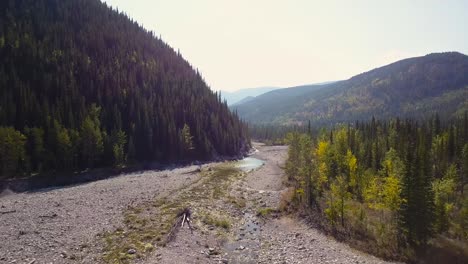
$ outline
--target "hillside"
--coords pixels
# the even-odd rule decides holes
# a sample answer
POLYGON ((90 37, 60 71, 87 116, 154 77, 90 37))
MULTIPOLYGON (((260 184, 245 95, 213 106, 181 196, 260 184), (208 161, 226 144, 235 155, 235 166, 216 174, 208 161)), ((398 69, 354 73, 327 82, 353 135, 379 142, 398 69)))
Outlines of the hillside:
POLYGON ((286 122, 286 119, 281 119, 284 114, 297 107, 297 102, 304 100, 304 97, 315 91, 319 90, 329 85, 327 84, 322 85, 307 85, 280 89, 263 94, 251 99, 244 103, 231 106, 232 108, 237 110, 239 115, 247 121, 257 123, 286 122))
POLYGON ((245 103, 236 106, 239 115, 247 121, 255 123, 293 123, 310 120, 314 123, 324 124, 369 119, 373 116, 380 118, 385 118, 395 116, 405 116, 419 118, 438 112, 442 115, 450 116, 459 115, 468 109, 468 56, 454 52, 440 53, 402 60, 355 76, 347 80, 334 83, 316 86, 306 89, 302 87, 282 89, 267 93, 245 103))
POLYGON ((249 145, 245 126, 221 101, 221 97, 209 89, 200 75, 183 57, 160 39, 123 14, 113 10, 98 0, 59 1, 55 0, 17 0, 0 2, 0 136, 8 140, 0 141, 0 178, 52 170, 80 170, 91 167, 121 165, 130 162, 169 162, 183 160, 205 160, 220 156, 237 155, 249 145))
POLYGON ((245 102, 244 99, 257 96, 265 93, 271 91, 278 89, 277 87, 260 87, 256 88, 248 88, 242 89, 235 91, 229 92, 231 91, 221 91, 222 98, 226 100, 228 105, 232 105, 237 104, 243 102, 245 102))
POLYGON ((234 106, 238 104, 242 104, 254 99, 256 97, 252 96, 248 96, 239 101, 231 105, 234 106))

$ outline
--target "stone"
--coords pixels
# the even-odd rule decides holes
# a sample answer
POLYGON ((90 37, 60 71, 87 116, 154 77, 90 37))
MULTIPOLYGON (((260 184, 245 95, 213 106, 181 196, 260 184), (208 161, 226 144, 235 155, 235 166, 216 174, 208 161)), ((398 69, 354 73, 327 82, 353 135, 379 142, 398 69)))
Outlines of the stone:
POLYGON ((133 255, 134 253, 135 255, 137 251, 135 249, 131 248, 132 249, 129 249, 127 253, 133 255))
POLYGON ((208 254, 211 255, 219 255, 219 252, 214 248, 209 248, 209 250, 208 254))

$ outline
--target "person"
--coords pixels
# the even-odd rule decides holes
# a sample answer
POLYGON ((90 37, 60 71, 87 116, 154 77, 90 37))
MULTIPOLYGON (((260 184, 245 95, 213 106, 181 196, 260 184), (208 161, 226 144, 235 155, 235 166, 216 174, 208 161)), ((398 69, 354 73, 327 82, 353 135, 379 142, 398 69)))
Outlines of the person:
POLYGON ((190 209, 189 208, 185 208, 181 213, 180 215, 183 216, 182 226, 183 228, 184 222, 186 222, 192 234, 193 234, 193 230, 191 224, 191 215, 192 213, 190 209))

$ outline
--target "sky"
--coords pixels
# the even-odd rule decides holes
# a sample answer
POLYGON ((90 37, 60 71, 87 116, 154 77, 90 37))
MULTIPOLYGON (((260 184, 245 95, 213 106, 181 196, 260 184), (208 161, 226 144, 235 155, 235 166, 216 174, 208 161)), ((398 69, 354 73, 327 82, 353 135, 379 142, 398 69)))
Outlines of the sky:
POLYGON ((192 66, 200 71, 208 85, 214 90, 234 91, 239 89, 269 86, 285 87, 329 81, 348 79, 353 76, 404 58, 419 56, 434 52, 455 51, 468 54, 468 0, 425 1, 421 0, 366 1, 362 0, 344 1, 282 0, 102 0, 109 5, 123 12, 149 30, 153 31, 188 60, 192 66))

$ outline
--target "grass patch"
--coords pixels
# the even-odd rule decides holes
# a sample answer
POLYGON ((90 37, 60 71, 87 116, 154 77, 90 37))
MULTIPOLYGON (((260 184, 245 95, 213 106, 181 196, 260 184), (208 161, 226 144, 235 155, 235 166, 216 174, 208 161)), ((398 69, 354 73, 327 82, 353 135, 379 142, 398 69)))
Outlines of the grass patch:
POLYGON ((199 219, 202 224, 209 226, 225 229, 223 230, 228 231, 231 227, 232 226, 231 221, 229 216, 225 215, 220 215, 223 213, 219 212, 216 212, 205 210, 199 212, 199 219))
POLYGON ((242 209, 246 207, 246 201, 244 197, 238 198, 232 196, 228 196, 227 198, 229 202, 237 207, 237 208, 242 209))
POLYGON ((212 214, 205 214, 204 216, 203 214, 201 221, 205 224, 210 226, 214 226, 219 228, 223 228, 227 230, 229 230, 231 226, 231 224, 229 220, 225 217, 215 216, 212 214))
MULTIPOLYGON (((234 163, 226 163, 215 167, 208 171, 201 171, 201 180, 192 185, 184 187, 166 197, 149 202, 142 203, 137 206, 129 207, 124 213, 124 218, 123 222, 124 226, 117 228, 112 232, 101 234, 105 244, 104 248, 103 259, 104 263, 121 264, 131 263, 135 259, 143 258, 157 246, 164 246, 167 242, 167 237, 180 210, 187 207, 194 209, 192 221, 199 217, 203 223, 227 230, 231 229, 231 221, 226 217, 216 216, 212 214, 201 213, 197 217, 196 212, 199 208, 211 203, 211 199, 223 199, 230 200, 226 194, 232 182, 246 175, 238 169, 234 167, 234 163)), ((242 206, 242 201, 235 202, 242 206)), ((245 207, 245 199, 243 203, 245 207)))
POLYGON ((277 211, 276 209, 270 208, 259 208, 257 211, 257 216, 263 217, 267 217, 273 213, 276 213, 277 211))
POLYGON ((131 209, 124 213, 124 228, 117 228, 114 232, 104 233, 105 246, 103 259, 105 263, 116 263, 121 264, 130 263, 131 260, 143 257, 154 249, 154 244, 161 246, 165 246, 165 236, 169 231, 176 216, 179 209, 178 207, 167 208, 156 216, 150 217, 141 210, 136 211, 131 209), (129 254, 130 250, 135 250, 137 253, 129 254))

